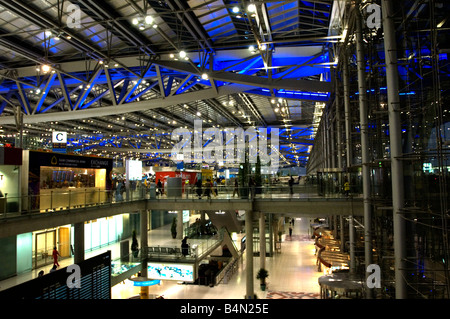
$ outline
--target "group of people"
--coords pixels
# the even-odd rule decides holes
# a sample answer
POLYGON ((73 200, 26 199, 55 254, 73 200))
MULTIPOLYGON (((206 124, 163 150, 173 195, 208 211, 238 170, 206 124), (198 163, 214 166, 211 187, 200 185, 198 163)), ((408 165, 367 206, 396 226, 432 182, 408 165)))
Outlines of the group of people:
POLYGON ((196 183, 195 183, 197 198, 201 199, 203 194, 205 196, 209 199, 210 199, 212 195, 216 197, 218 196, 218 180, 214 178, 212 182, 209 178, 208 178, 205 184, 205 189, 203 193, 203 183, 201 179, 198 179, 196 183))

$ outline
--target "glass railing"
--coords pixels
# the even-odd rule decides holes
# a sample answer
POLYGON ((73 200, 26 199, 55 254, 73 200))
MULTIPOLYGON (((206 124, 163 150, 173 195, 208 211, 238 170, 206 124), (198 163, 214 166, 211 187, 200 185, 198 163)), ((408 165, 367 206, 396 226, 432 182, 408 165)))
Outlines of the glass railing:
POLYGON ((197 260, 201 259, 210 254, 211 250, 217 247, 223 240, 224 233, 221 229, 217 234, 207 237, 205 236, 201 239, 196 238, 192 239, 188 239, 189 247, 184 255, 181 246, 167 245, 147 246, 147 255, 149 259, 159 260, 164 259, 164 260, 171 259, 176 260, 183 259, 183 261, 189 261, 193 262, 197 260))
POLYGON ((279 198, 290 199, 328 198, 342 198, 360 196, 355 194, 351 194, 347 195, 343 192, 326 195, 318 195, 317 185, 297 185, 291 186, 284 184, 274 184, 272 185, 266 185, 251 187, 235 187, 231 185, 221 185, 211 188, 204 186, 200 188, 193 186, 187 186, 175 188, 173 187, 160 190, 149 196, 150 199, 209 199, 213 200, 216 199, 275 199, 279 198))
POLYGON ((137 253, 139 254, 136 254, 132 253, 124 257, 118 258, 115 259, 111 261, 111 276, 115 277, 120 275, 126 272, 131 269, 136 267, 140 265, 142 261, 141 259, 140 252, 137 253))
POLYGON ((140 189, 126 193, 120 194, 114 191, 107 190, 103 190, 99 188, 91 187, 93 188, 75 189, 47 189, 38 195, 26 195, 19 197, 6 195, 0 198, 0 218, 16 217, 25 214, 29 215, 34 214, 58 212, 64 210, 105 205, 149 199, 149 193, 144 189, 140 189))
POLYGON ((45 189, 38 195, 11 196, 7 194, 0 198, 0 218, 4 219, 27 214, 51 213, 71 209, 108 205, 149 199, 154 200, 196 200, 200 201, 207 200, 250 200, 254 199, 261 200, 302 200, 330 198, 334 199, 357 198, 360 194, 352 194, 348 196, 340 193, 327 196, 317 195, 317 187, 308 185, 296 185, 292 187, 282 184, 277 185, 265 185, 253 188, 222 185, 210 189, 206 187, 199 188, 190 186, 186 186, 178 188, 172 187, 159 191, 155 187, 141 188, 122 193, 93 187, 80 189, 45 189))

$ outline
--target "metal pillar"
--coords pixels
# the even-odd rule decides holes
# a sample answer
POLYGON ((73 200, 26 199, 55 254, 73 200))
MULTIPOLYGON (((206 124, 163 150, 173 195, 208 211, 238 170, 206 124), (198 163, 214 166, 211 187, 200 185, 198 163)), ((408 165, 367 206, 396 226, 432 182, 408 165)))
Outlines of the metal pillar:
MULTIPOLYGON (((364 46, 362 30, 362 19, 360 11, 356 9, 356 35, 357 57, 358 78, 359 98, 360 121, 361 141, 362 167, 363 198, 364 206, 364 237, 365 259, 365 266, 372 264, 372 228, 371 224, 372 214, 372 210, 370 198, 370 167, 369 163, 370 159, 369 154, 368 127, 368 107, 367 98, 366 75, 365 71, 366 65, 364 50, 364 46)), ((371 298, 371 291, 369 288, 367 296, 371 298)))
POLYGON ((395 277, 396 299, 406 299, 407 297, 404 263, 406 256, 405 233, 405 223, 402 212, 404 200, 403 165, 401 159, 402 153, 401 134, 399 90, 398 81, 397 52, 394 23, 392 17, 392 4, 386 0, 382 0, 382 8, 386 67, 387 86, 389 121, 391 164, 392 196, 393 217, 394 239, 395 263, 395 277))
POLYGON ((347 171, 352 165, 352 156, 351 133, 351 124, 350 101, 349 75, 348 62, 348 57, 347 54, 343 64, 343 69, 344 81, 343 79, 344 87, 344 101, 345 123, 345 127, 346 149, 346 163, 347 171))
POLYGON ((254 281, 253 276, 254 278, 253 263, 253 213, 251 210, 247 210, 245 214, 245 220, 246 242, 246 299, 253 299, 255 294, 254 293, 254 281))
POLYGON ((356 270, 355 250, 355 229, 353 221, 353 215, 349 217, 349 240, 350 260, 350 273, 354 274, 356 270))
POLYGON ((341 246, 340 248, 341 252, 344 252, 345 250, 345 234, 344 223, 344 219, 343 215, 340 215, 340 242, 341 246))
POLYGON ((336 132, 337 154, 337 168, 342 169, 342 147, 341 142, 342 144, 341 138, 342 134, 341 117, 341 103, 340 99, 341 97, 339 93, 339 85, 337 80, 335 81, 336 85, 336 105, 335 103, 336 111, 336 132))

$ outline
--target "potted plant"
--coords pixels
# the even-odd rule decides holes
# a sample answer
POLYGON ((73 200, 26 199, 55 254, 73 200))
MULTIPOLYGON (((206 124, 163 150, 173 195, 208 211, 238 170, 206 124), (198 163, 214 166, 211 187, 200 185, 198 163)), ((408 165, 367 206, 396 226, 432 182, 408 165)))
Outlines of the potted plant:
POLYGON ((172 238, 175 239, 177 236, 177 218, 175 217, 174 216, 171 227, 172 238))
POLYGON ((258 272, 256 278, 260 280, 260 286, 262 291, 265 291, 266 287, 266 279, 269 275, 267 270, 263 268, 261 268, 258 272))

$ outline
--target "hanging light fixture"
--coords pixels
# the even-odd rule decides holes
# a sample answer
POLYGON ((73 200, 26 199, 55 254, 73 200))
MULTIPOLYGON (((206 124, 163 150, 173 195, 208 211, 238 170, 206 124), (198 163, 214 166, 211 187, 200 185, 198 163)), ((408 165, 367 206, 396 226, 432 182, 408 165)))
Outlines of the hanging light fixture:
POLYGON ((45 64, 41 67, 42 72, 46 73, 50 71, 51 67, 49 65, 45 64))

